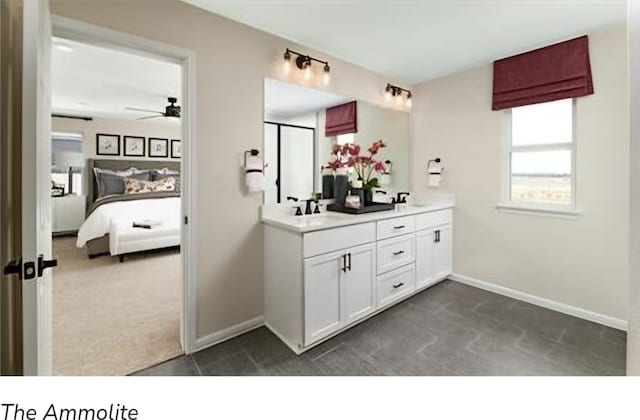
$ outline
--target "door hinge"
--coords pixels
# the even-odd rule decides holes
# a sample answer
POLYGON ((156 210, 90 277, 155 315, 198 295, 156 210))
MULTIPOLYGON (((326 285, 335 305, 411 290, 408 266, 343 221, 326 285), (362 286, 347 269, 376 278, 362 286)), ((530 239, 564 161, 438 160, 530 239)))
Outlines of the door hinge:
POLYGON ((186 216, 184 216, 184 224, 187 225, 188 225, 188 217, 186 216))

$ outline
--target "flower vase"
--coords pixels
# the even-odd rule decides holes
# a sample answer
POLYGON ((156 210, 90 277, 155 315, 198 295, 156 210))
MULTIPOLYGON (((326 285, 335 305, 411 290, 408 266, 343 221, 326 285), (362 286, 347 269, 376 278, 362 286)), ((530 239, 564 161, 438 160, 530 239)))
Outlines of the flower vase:
POLYGON ((331 174, 323 174, 322 179, 322 199, 334 199, 334 192, 335 176, 332 172, 331 174))
POLYGON ((370 189, 364 189, 364 206, 368 206, 373 204, 373 191, 370 189))
POLYGON ((345 199, 347 195, 349 189, 348 178, 346 171, 342 171, 338 170, 335 177, 334 182, 334 197, 335 203, 341 206, 344 206, 345 199))

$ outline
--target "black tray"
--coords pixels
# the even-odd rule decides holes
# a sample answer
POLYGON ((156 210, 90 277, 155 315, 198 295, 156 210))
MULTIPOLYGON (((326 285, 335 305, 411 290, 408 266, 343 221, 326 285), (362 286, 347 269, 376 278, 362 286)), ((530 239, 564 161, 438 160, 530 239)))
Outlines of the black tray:
POLYGON ((337 212, 352 214, 362 214, 374 212, 387 211, 393 210, 395 208, 395 204, 383 203, 376 203, 359 208, 355 208, 347 207, 333 203, 327 205, 327 210, 337 212))

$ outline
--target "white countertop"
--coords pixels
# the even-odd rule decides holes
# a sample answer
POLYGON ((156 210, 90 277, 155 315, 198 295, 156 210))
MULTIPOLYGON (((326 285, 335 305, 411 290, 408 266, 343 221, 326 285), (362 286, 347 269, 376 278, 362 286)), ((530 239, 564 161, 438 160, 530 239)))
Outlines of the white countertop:
POLYGON ((292 206, 279 205, 262 207, 262 222, 271 225, 286 229, 295 232, 304 233, 381 220, 430 212, 447 209, 455 207, 455 202, 452 200, 438 200, 438 201, 415 204, 402 205, 394 210, 369 213, 357 215, 335 212, 325 211, 320 214, 298 216, 290 215, 288 209, 292 206))

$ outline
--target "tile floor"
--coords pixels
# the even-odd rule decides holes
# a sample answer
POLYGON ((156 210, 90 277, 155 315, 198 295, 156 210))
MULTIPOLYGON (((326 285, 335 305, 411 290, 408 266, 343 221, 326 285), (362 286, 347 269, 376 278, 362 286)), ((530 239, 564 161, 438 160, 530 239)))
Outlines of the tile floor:
POLYGON ((143 375, 343 375, 347 376, 364 375, 625 375, 626 333, 617 330, 451 281, 445 281, 403 302, 302 354, 298 357, 265 327, 260 328, 192 355, 180 357, 137 373, 143 375))

